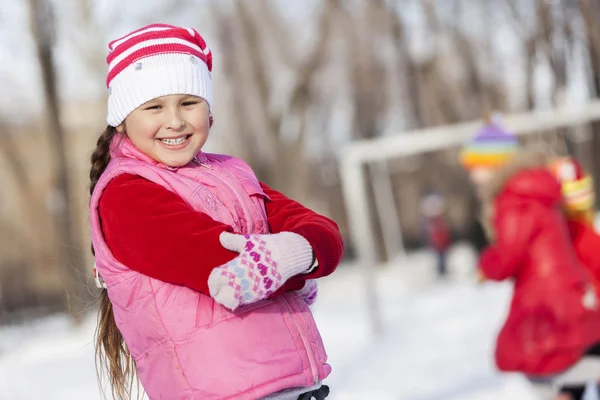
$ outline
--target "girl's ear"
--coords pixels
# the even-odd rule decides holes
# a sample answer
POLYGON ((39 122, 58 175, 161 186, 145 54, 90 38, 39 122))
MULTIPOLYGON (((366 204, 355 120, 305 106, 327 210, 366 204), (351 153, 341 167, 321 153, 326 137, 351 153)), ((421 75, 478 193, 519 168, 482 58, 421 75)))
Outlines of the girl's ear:
POLYGON ((121 124, 116 127, 117 132, 121 134, 124 132, 124 123, 121 124))

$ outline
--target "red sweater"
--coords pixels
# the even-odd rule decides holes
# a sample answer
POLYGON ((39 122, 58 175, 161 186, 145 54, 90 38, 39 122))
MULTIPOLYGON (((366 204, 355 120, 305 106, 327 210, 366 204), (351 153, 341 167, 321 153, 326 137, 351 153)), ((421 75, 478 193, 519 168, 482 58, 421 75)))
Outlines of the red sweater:
MULTIPOLYGON (((136 175, 124 174, 112 180, 106 188, 99 202, 99 213, 105 241, 116 259, 131 269, 162 281, 190 288, 209 295, 207 279, 213 269, 235 258, 239 254, 226 249, 219 243, 219 234, 224 231, 232 231, 231 227, 216 221, 207 215, 191 208, 181 197, 161 186, 136 175)), ((318 261, 318 268, 312 273, 291 278, 275 295, 283 291, 301 289, 305 280, 325 276, 333 272, 341 260, 343 249, 343 242, 337 225, 330 219, 318 214, 261 183, 261 187, 272 200, 264 199, 271 234, 286 231, 303 235, 311 245, 318 261)))

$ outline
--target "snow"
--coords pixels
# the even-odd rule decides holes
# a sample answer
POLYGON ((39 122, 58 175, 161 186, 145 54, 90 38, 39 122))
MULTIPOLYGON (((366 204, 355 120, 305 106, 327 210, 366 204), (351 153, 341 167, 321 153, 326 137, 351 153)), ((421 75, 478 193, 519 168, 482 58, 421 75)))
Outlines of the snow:
MULTIPOLYGON (((505 315, 511 291, 510 285, 494 283, 475 285, 472 274, 474 256, 466 245, 457 245, 452 250, 449 261, 452 277, 447 282, 435 279, 435 258, 426 251, 413 253, 402 259, 395 260, 378 271, 377 282, 384 332, 380 337, 372 335, 366 312, 364 288, 364 270, 355 265, 344 265, 332 276, 322 280, 319 298, 313 310, 327 348, 333 372, 326 381, 332 389, 330 400, 374 399, 459 400, 534 399, 527 383, 520 375, 498 373, 493 366, 493 352, 495 337, 505 315)), ((58 315, 24 325, 0 328, 0 400, 59 400, 101 399, 95 373, 93 337, 95 320, 92 315, 78 328, 70 327, 68 318, 58 315)))

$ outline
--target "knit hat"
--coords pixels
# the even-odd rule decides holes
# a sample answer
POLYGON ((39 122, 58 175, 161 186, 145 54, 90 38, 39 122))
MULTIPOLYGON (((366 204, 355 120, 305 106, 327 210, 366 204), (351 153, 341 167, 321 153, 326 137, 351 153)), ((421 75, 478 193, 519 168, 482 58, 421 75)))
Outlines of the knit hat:
POLYGON ((465 169, 472 169, 481 167, 488 168, 496 168, 505 164, 518 150, 519 146, 518 141, 515 135, 502 129, 496 122, 490 122, 482 128, 470 142, 466 144, 461 153, 460 158, 461 163, 465 169))
POLYGON ((212 54, 202 37, 194 29, 178 27, 165 24, 152 24, 139 29, 109 43, 109 53, 107 57, 108 73, 106 80, 108 91, 108 110, 107 121, 110 126, 120 125, 130 113, 144 103, 160 96, 176 94, 194 95, 203 98, 211 107, 212 97, 211 71, 212 67, 212 54))

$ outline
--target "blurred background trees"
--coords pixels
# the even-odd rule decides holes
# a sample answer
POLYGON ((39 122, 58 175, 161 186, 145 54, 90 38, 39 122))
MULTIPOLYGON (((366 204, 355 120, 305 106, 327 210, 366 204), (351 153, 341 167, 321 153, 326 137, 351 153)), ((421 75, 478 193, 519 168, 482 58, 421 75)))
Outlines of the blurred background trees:
MULTIPOLYGON (((347 238, 347 228, 336 158, 345 142, 399 134, 410 130, 480 118, 491 111, 512 112, 581 103, 599 96, 600 86, 600 0, 330 0, 299 2, 272 0, 147 1, 144 7, 119 2, 7 0, 0 15, 0 52, 13 55, 1 57, 0 82, 4 87, 0 110, 0 321, 22 318, 24 310, 60 310, 74 304, 70 310, 75 319, 93 302, 89 279, 92 266, 87 229, 87 188, 88 160, 98 134, 103 130, 105 109, 104 62, 107 41, 145 23, 162 22, 193 26, 205 36, 215 55, 215 122, 208 148, 246 158, 264 182, 336 220, 347 238)), ((447 197, 451 225, 458 237, 464 236, 472 214, 469 184, 457 161, 457 148, 434 154, 401 159, 369 168, 371 178, 384 168, 392 177, 396 206, 408 246, 420 245, 420 220, 416 210, 423 192, 434 189, 447 197)), ((561 131, 566 149, 579 154, 598 177, 600 170, 600 142, 597 125, 589 146, 581 147, 576 135, 561 131)), ((352 256, 352 245, 348 242, 348 257, 352 256)))

